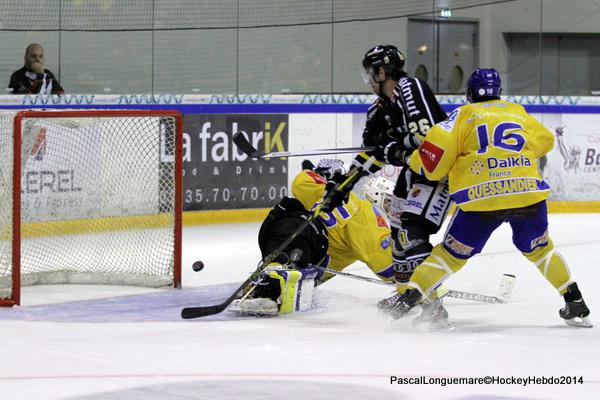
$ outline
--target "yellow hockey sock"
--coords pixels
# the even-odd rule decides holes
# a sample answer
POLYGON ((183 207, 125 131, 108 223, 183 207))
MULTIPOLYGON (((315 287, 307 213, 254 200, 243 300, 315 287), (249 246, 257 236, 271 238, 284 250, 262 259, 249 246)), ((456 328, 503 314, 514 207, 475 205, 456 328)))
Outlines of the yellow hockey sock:
POLYGON ((407 286, 418 289, 424 297, 429 295, 433 289, 437 287, 452 274, 456 272, 466 264, 467 260, 455 258, 444 248, 442 244, 438 244, 433 249, 431 255, 426 258, 414 271, 407 286))
POLYGON ((396 285, 396 289, 397 293, 402 294, 403 294, 411 287, 407 286, 407 283, 399 283, 396 285))
POLYGON ((523 253, 529 260, 533 262, 546 279, 558 290, 561 295, 566 293, 568 286, 572 283, 570 271, 565 261, 559 253, 554 250, 554 246, 552 240, 549 240, 548 245, 543 247, 539 247, 530 253, 523 253))

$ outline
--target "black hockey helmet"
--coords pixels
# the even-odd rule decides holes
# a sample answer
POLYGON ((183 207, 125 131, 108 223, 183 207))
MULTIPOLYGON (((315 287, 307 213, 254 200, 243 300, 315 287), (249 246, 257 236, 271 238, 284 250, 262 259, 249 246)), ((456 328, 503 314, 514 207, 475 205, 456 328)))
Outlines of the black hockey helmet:
POLYGON ((390 45, 379 45, 367 51, 362 62, 367 78, 373 79, 373 78, 378 72, 380 67, 384 69, 386 73, 386 77, 397 80, 402 76, 405 63, 405 56, 400 52, 396 46, 390 45))

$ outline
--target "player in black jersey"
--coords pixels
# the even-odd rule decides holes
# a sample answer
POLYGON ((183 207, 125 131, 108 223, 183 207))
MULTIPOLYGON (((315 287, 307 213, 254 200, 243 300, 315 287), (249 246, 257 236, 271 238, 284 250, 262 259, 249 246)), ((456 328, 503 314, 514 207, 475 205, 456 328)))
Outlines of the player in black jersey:
MULTIPOLYGON (((396 265, 396 280, 400 283, 407 282, 415 268, 431 253, 432 246, 429 241, 430 235, 438 231, 450 207, 450 201, 447 179, 437 182, 430 181, 423 177, 410 171, 406 164, 408 157, 419 145, 428 131, 433 125, 446 119, 446 114, 437 101, 430 87, 422 80, 408 76, 404 69, 405 57, 394 45, 380 45, 368 50, 363 60, 364 78, 378 98, 368 110, 366 125, 363 134, 363 146, 376 146, 375 151, 357 154, 352 167, 361 169, 361 176, 377 172, 385 164, 403 167, 396 183, 390 218, 394 246, 393 254, 396 265), (371 156, 375 158, 375 163, 368 162, 371 156)), ((346 197, 343 192, 335 196, 330 208, 338 206, 346 197)), ((344 187, 344 192, 350 192, 352 184, 344 187)), ((383 300, 379 305, 384 307, 387 300, 383 300)), ((336 177, 336 182, 340 182, 344 177, 336 177)))

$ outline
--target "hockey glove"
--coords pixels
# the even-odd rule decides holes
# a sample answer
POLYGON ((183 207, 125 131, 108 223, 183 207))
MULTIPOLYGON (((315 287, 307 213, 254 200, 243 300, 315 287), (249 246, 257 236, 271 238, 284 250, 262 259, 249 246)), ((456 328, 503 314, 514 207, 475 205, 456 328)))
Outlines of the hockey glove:
POLYGON ((345 165, 343 161, 339 159, 321 159, 318 164, 315 168, 314 171, 328 180, 332 178, 336 174, 346 174, 346 169, 345 165))
POLYGON ((303 159, 301 166, 303 170, 314 170, 315 168, 314 164, 310 161, 311 160, 306 159, 304 161, 303 159))
POLYGON ((325 187, 324 201, 326 202, 321 211, 329 212, 347 202, 349 198, 349 194, 356 180, 348 183, 342 187, 336 187, 337 185, 341 185, 348 177, 345 175, 339 173, 335 173, 327 183, 325 187))
POLYGON ((406 165, 409 158, 413 150, 414 149, 406 149, 402 143, 396 141, 377 145, 374 151, 374 155, 377 160, 383 161, 394 166, 402 166, 406 165))

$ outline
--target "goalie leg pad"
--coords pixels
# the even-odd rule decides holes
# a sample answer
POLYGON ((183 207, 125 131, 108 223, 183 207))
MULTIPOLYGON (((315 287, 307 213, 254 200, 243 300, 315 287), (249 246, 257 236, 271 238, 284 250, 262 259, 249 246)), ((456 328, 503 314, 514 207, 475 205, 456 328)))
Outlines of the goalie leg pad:
POLYGON ((284 267, 265 271, 262 282, 257 288, 254 298, 269 298, 277 304, 278 308, 278 314, 292 313, 298 311, 306 311, 312 308, 312 302, 315 284, 315 280, 321 271, 316 268, 312 267, 301 269, 288 269, 284 267))

